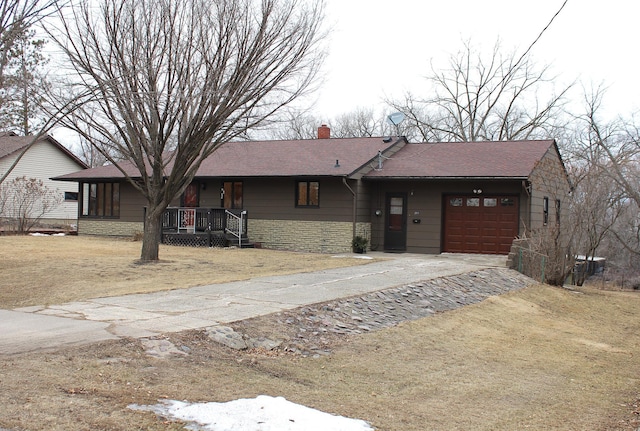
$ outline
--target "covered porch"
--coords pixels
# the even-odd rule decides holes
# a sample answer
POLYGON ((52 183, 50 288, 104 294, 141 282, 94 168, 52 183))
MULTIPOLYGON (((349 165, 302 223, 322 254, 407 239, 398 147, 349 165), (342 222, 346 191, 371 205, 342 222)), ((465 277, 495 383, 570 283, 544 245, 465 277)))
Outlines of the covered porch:
POLYGON ((236 246, 244 248, 255 246, 248 240, 248 233, 247 212, 243 210, 231 210, 223 208, 183 207, 169 207, 164 211, 162 227, 162 244, 202 247, 215 247, 236 246))

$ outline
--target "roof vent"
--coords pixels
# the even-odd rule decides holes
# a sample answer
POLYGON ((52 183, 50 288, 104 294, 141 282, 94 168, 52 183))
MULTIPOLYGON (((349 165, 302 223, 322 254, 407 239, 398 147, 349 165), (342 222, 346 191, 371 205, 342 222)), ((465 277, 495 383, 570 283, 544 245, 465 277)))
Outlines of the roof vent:
POLYGON ((392 138, 390 137, 384 137, 383 140, 384 143, 388 143, 392 141, 392 138))

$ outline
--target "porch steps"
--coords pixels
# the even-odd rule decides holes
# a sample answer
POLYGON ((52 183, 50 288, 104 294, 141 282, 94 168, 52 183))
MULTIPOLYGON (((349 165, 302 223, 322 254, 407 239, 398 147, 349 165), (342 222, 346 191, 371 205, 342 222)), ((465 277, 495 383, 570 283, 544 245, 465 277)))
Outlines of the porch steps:
MULTIPOLYGON (((241 239, 240 244, 240 248, 255 248, 255 243, 251 242, 247 237, 243 236, 241 239)), ((231 234, 227 234, 226 236, 228 243, 229 246, 238 246, 238 238, 235 236, 231 234)))

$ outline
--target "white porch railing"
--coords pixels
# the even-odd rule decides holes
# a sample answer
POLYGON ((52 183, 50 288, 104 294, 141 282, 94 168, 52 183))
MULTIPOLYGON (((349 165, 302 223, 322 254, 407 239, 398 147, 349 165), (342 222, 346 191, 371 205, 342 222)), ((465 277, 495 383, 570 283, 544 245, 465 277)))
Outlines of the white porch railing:
POLYGON ((242 248, 242 241, 244 222, 244 216, 248 213, 245 211, 241 211, 239 215, 234 214, 226 209, 225 213, 227 218, 225 231, 238 239, 238 246, 242 248))

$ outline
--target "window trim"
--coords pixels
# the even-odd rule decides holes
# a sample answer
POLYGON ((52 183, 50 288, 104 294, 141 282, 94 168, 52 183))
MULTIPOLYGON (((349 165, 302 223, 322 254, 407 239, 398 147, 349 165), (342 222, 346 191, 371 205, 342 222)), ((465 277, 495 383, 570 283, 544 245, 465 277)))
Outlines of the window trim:
POLYGON ((295 208, 320 208, 320 180, 314 179, 306 179, 304 180, 295 180, 295 208), (300 186, 306 183, 306 204, 300 204, 300 186), (311 202, 311 186, 313 183, 317 184, 316 199, 317 203, 313 204, 309 202, 311 202))

